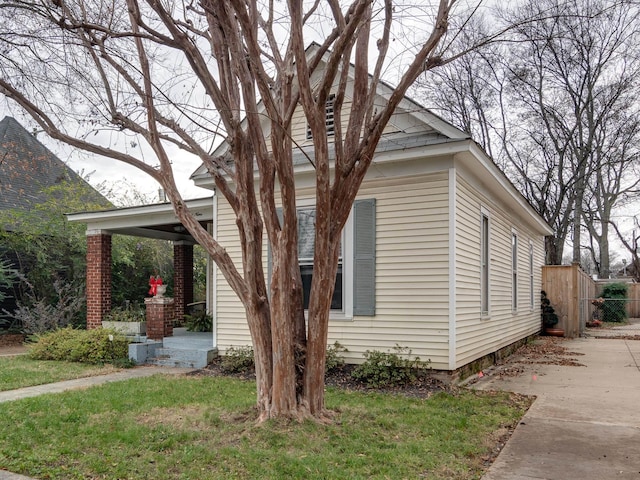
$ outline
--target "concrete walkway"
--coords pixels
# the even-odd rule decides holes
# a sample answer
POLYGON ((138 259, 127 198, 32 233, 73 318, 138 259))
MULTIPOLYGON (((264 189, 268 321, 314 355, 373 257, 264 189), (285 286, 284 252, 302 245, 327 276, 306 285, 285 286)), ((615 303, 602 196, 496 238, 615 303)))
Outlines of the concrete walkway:
POLYGON ((575 366, 532 364, 517 364, 525 370, 517 376, 500 376, 499 366, 490 371, 473 386, 478 389, 511 391, 538 397, 488 472, 483 476, 483 480, 573 480, 640 479, 640 340, 605 338, 580 338, 561 343, 570 351, 580 354, 570 357, 584 366, 575 366))
POLYGON ((142 366, 123 370, 114 373, 65 381, 54 383, 22 388, 14 390, 0 392, 0 403, 32 397, 47 393, 59 393, 67 390, 80 389, 111 382, 121 381, 133 378, 140 378, 158 374, 183 374, 194 370, 192 369, 175 368, 152 366, 142 366))

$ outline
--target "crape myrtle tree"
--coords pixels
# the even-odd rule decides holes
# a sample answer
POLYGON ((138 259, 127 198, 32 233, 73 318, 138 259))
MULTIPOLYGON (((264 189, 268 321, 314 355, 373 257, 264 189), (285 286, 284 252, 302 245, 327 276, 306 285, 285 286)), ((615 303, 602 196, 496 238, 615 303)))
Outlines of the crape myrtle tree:
POLYGON ((255 353, 259 420, 278 417, 328 419, 324 401, 324 372, 330 304, 338 265, 341 233, 385 126, 410 85, 425 71, 447 62, 444 46, 454 0, 397 5, 393 0, 307 1, 202 0, 198 1, 140 0, 17 0, 0 5, 4 33, 0 41, 0 92, 30 115, 49 136, 72 146, 133 165, 157 181, 166 192, 180 221, 212 258, 244 306, 255 353), (198 157, 213 179, 217 193, 226 200, 234 212, 241 245, 241 265, 235 264, 225 249, 190 214, 176 186, 172 170, 176 148, 198 157), (313 139, 316 207, 314 267, 306 323, 298 259, 297 222, 291 130, 294 111, 301 106, 313 139), (393 31, 404 17, 420 34, 420 43, 406 48, 411 57, 398 70, 395 90, 383 104, 374 104, 376 89, 388 64, 393 31), (327 137, 325 103, 334 92, 334 118, 349 118, 347 123, 336 122, 334 135, 327 137), (210 152, 219 135, 226 137, 229 157, 216 157, 210 152), (263 237, 267 239, 272 261, 268 285, 264 268, 263 237), (344 102, 349 69, 352 73, 352 101, 344 102), (329 140, 335 144, 335 154, 330 155, 329 140), (315 40, 315 49, 306 49, 315 40))

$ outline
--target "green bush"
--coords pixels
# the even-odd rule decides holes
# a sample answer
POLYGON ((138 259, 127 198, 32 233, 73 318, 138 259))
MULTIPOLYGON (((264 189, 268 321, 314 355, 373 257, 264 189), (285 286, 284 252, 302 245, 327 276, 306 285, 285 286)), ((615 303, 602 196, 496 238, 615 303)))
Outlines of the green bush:
POLYGON ((105 316, 103 320, 117 322, 142 322, 146 321, 146 311, 141 305, 133 303, 127 303, 127 305, 123 307, 114 307, 105 316))
POLYGON ((602 320, 606 322, 623 322, 627 319, 626 304, 627 294, 628 288, 626 284, 622 283, 612 283, 604 286, 601 295, 605 300, 602 306, 602 320))
POLYGON ((396 345, 393 352, 370 351, 368 350, 364 353, 365 362, 355 368, 352 374, 353 378, 363 382, 372 387, 384 387, 410 384, 415 382, 428 366, 428 362, 422 362, 419 357, 411 358, 411 350, 406 347, 396 345))
POLYGON ((222 358, 221 366, 225 373, 247 373, 253 371, 255 367, 254 357, 254 353, 251 346, 245 346, 243 347, 230 347, 222 358))
POLYGON ((211 332, 212 330, 213 321, 212 316, 205 311, 200 311, 192 313, 191 315, 184 315, 185 320, 185 324, 187 331, 196 332, 211 332))
POLYGON ((123 335, 111 330, 106 329, 78 330, 69 327, 40 335, 35 336, 36 342, 29 347, 29 355, 32 359, 41 360, 47 360, 68 361, 93 364, 112 363, 123 365, 127 363, 128 357, 128 341, 123 335))
POLYGON ((344 347, 337 341, 332 345, 328 346, 326 356, 325 372, 328 373, 341 368, 346 364, 342 355, 344 353, 349 351, 344 347))

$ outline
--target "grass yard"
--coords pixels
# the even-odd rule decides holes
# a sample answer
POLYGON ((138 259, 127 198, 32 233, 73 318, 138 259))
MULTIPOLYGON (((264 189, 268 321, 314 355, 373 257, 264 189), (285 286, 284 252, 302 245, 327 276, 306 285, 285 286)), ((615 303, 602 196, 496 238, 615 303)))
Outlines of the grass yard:
POLYGON ((0 391, 4 391, 78 378, 110 373, 119 370, 110 365, 99 366, 68 362, 50 361, 41 361, 29 359, 25 354, 16 356, 0 358, 0 391))
POLYGON ((372 394, 331 389, 327 393, 327 406, 337 412, 333 425, 269 422, 260 426, 255 425, 255 383, 229 378, 205 376, 157 376, 104 385, 81 391, 73 391, 0 404, 0 468, 40 478, 55 479, 89 478, 94 479, 302 479, 480 479, 484 463, 499 438, 515 425, 529 405, 529 400, 503 393, 482 393, 463 390, 454 395, 439 393, 427 399, 408 398, 397 395, 372 394))

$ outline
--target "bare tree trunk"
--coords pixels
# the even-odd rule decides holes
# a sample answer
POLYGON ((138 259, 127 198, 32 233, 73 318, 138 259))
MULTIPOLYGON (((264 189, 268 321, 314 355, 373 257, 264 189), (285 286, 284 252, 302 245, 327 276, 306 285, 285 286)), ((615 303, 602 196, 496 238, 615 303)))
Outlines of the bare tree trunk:
MULTIPOLYGON (((273 257, 273 264, 271 284, 271 309, 273 334, 273 401, 269 416, 293 417, 298 415, 298 406, 296 390, 295 346, 294 342, 295 334, 294 299, 292 293, 291 269, 290 264, 291 258, 286 255, 287 248, 275 249, 273 257)), ((291 241, 285 239, 284 244, 291 241)))

